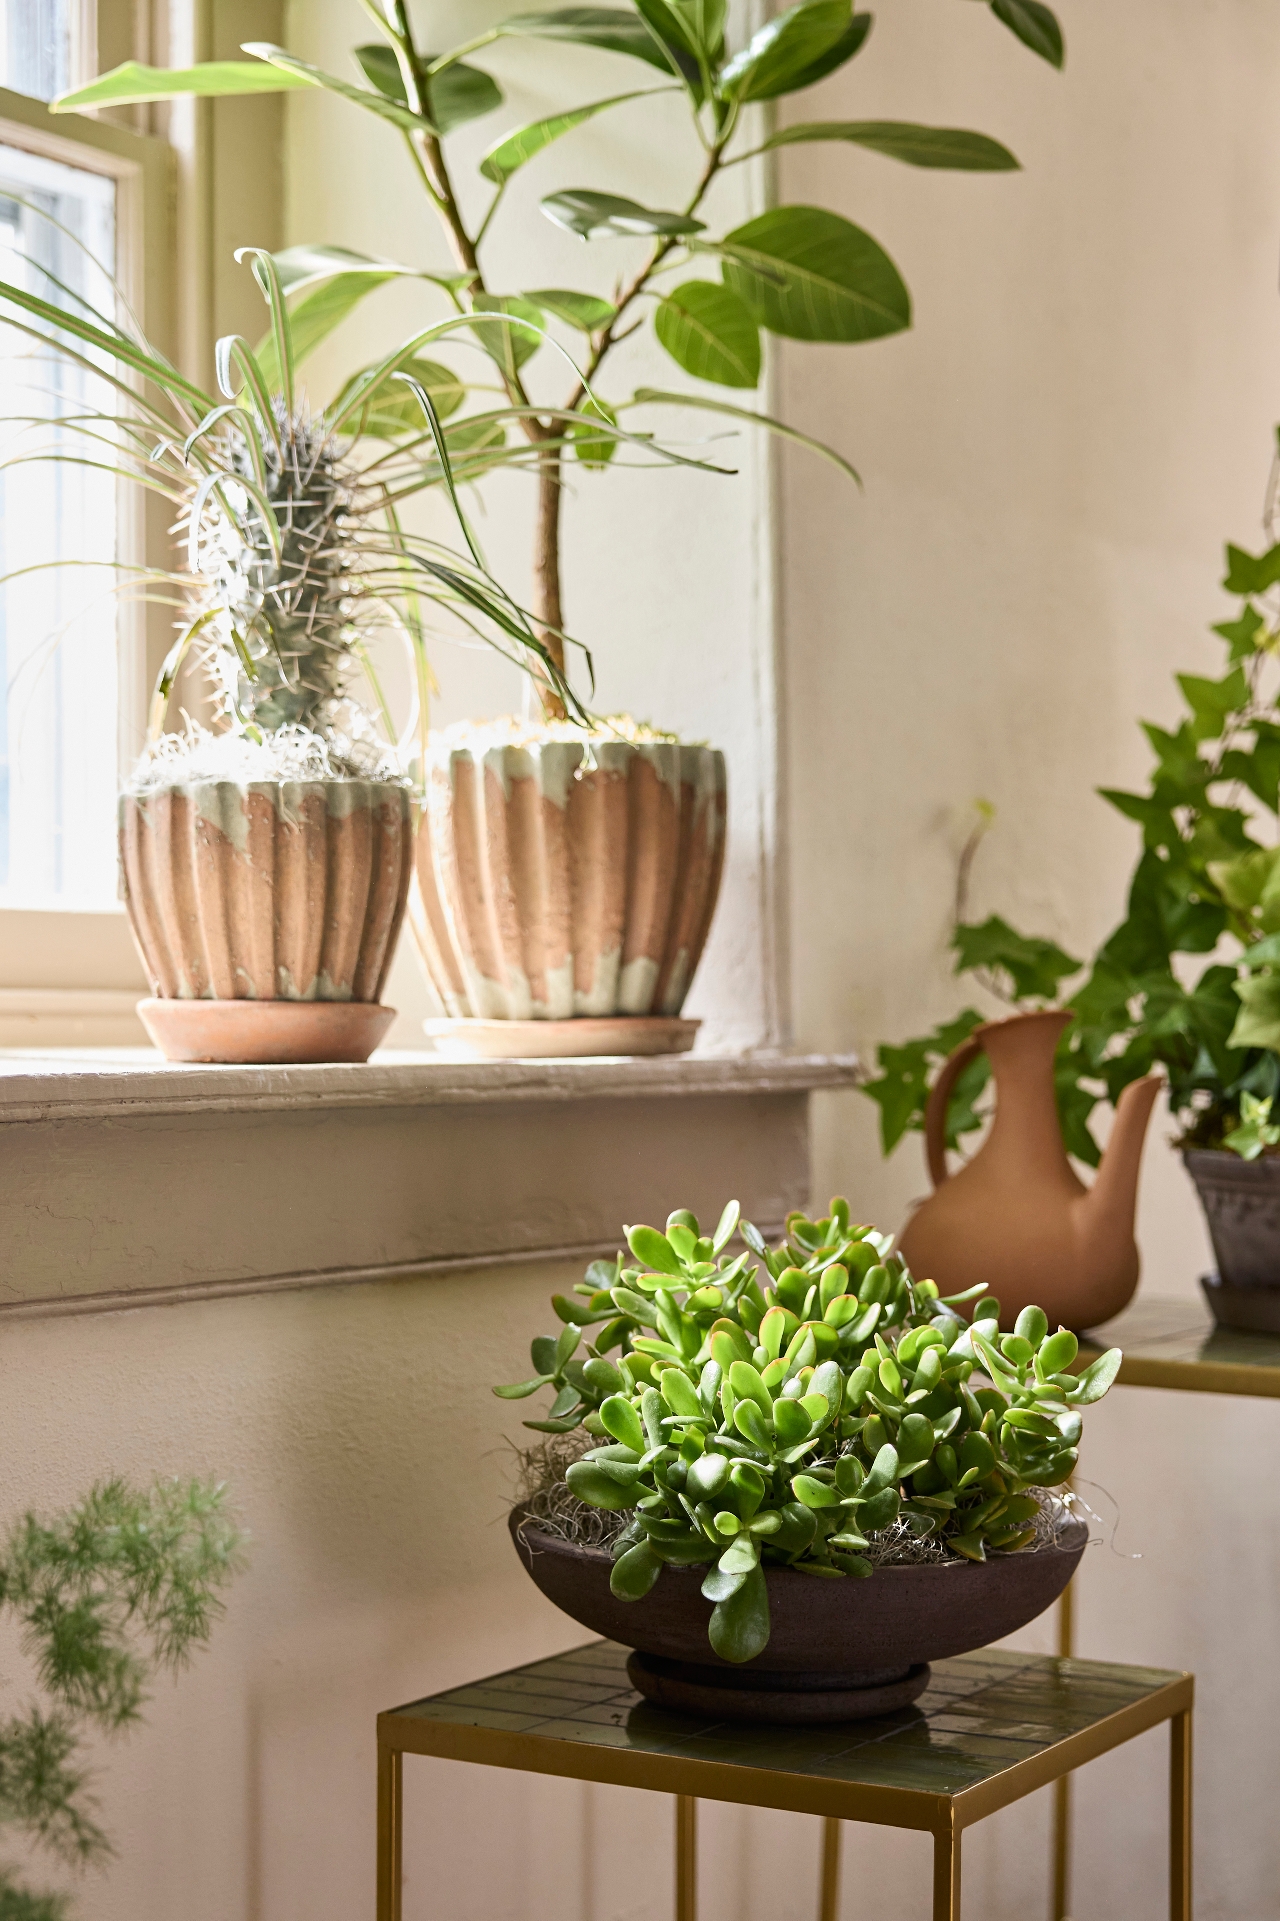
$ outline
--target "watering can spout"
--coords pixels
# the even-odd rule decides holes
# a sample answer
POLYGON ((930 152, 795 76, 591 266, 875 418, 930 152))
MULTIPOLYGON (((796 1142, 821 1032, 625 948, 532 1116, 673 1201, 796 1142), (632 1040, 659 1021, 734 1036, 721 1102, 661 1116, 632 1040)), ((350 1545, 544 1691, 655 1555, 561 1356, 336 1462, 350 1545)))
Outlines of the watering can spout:
POLYGON ((1162 1075, 1150 1075, 1129 1084, 1123 1091, 1118 1102, 1108 1144, 1092 1185, 1076 1204, 1078 1221, 1085 1243, 1109 1238, 1121 1229, 1131 1235, 1135 1211, 1142 1150, 1151 1111, 1163 1083, 1162 1075))

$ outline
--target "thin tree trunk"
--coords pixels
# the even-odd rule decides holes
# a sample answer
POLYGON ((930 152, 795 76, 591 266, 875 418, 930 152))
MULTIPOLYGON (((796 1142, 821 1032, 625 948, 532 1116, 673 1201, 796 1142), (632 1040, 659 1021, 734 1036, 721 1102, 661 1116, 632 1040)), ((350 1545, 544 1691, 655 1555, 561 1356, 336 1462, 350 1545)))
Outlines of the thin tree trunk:
MULTIPOLYGON (((544 455, 539 475, 535 555, 534 608, 542 640, 558 672, 563 674, 565 665, 560 569, 560 520, 562 493, 559 451, 544 455)), ((564 719, 566 712, 564 702, 550 681, 543 677, 538 690, 543 715, 546 720, 564 719)))

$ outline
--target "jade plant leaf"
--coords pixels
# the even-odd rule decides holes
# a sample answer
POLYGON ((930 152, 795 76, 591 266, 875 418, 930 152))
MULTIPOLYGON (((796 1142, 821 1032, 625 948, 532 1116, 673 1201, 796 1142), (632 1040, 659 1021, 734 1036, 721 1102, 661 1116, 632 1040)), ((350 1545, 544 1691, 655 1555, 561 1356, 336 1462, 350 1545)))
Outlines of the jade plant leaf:
POLYGON ((764 1651, 769 1639, 770 1621, 766 1580, 762 1570, 757 1566, 747 1574, 736 1591, 715 1605, 709 1626, 709 1637, 713 1649, 724 1660, 736 1663, 750 1661, 764 1651))

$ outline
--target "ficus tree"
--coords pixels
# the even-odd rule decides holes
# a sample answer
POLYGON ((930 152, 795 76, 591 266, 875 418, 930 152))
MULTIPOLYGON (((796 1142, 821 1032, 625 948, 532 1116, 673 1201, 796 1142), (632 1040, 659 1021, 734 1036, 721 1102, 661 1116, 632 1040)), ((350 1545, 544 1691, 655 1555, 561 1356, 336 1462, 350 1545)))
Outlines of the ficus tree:
MULTIPOLYGON (((770 133, 755 107, 808 89, 861 54, 872 28, 872 14, 852 12, 852 0, 800 0, 734 47, 725 0, 653 0, 517 14, 447 52, 431 51, 404 0, 357 0, 379 38, 353 50, 360 81, 329 74, 277 45, 247 43, 249 58, 169 71, 128 63, 54 103, 59 111, 173 98, 321 88, 376 116, 399 142, 446 235, 454 266, 445 273, 320 245, 290 248, 276 258, 304 358, 374 288, 409 274, 452 311, 476 316, 473 334, 487 363, 477 377, 424 360, 414 370, 445 416, 453 414, 457 476, 468 481, 503 465, 532 469, 537 482, 533 608, 555 672, 542 676, 541 701, 547 717, 562 717, 565 632, 560 536, 566 459, 599 471, 638 437, 620 432, 622 417, 637 409, 696 406, 800 441, 853 472, 840 454, 729 396, 757 389, 763 372, 762 333, 798 340, 855 343, 891 335, 911 325, 911 296, 895 264, 876 239, 839 213, 815 206, 778 205, 728 232, 715 231, 706 200, 719 175, 770 149, 803 142, 845 142, 917 167, 1000 173, 1020 164, 1003 144, 976 132, 885 120, 797 121, 770 133), (677 207, 659 207, 570 180, 540 199, 546 219, 608 255, 609 298, 594 290, 507 286, 498 241, 506 192, 514 176, 567 133, 631 101, 680 94, 690 119, 688 188, 677 207), (467 213, 476 195, 461 192, 452 135, 465 123, 501 112, 503 92, 476 56, 501 40, 573 43, 628 62, 637 82, 499 134, 480 159, 483 211, 467 213), (698 384, 679 393, 645 386, 620 394, 609 385, 619 344, 649 324, 666 354, 698 384), (530 362, 556 344, 553 321, 576 339, 559 402, 534 391, 530 362)), ((990 0, 989 12, 1037 55, 1060 68, 1064 43, 1057 19, 1041 0, 990 0)), ((692 463, 646 434, 654 458, 692 463)))

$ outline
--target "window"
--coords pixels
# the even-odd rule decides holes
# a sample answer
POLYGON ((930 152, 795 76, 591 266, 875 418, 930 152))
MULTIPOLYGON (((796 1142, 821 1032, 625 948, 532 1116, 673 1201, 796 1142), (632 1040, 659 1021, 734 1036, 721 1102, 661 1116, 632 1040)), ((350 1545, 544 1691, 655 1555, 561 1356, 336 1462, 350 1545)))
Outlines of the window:
MULTIPOLYGON (((163 652, 165 635, 148 636, 143 612, 115 589, 111 560, 143 561, 146 540, 163 541, 165 515, 151 527, 134 492, 110 475, 42 459, 67 441, 66 421, 108 389, 93 372, 0 329, 0 554, 0 571, 12 576, 0 590, 0 1028, 8 1041, 8 1000, 90 989, 122 991, 139 977, 116 892, 114 841, 115 794, 122 758, 136 747, 145 706, 148 645, 163 652)), ((102 117, 51 116, 44 101, 97 71, 96 46, 108 47, 107 65, 128 56, 137 44, 126 37, 150 9, 119 0, 0 0, 0 275, 72 311, 83 300, 111 311, 113 277, 150 334, 171 351, 172 159, 167 142, 102 117)), ((35 1039, 50 1045, 85 1037, 45 1027, 35 1039)))
POLYGON ((71 0, 0 0, 0 85, 41 100, 48 100, 69 87, 72 73, 80 63, 78 59, 82 9, 71 0))
MULTIPOLYGON (((117 555, 116 482, 112 475, 59 458, 78 444, 60 423, 91 409, 111 408, 111 388, 87 370, 14 334, 0 357, 0 518, 0 902, 89 906, 109 903, 115 895, 114 800, 117 778, 117 598, 110 564, 117 555)), ((0 275, 59 306, 113 311, 117 185, 111 176, 0 144, 0 275)))

